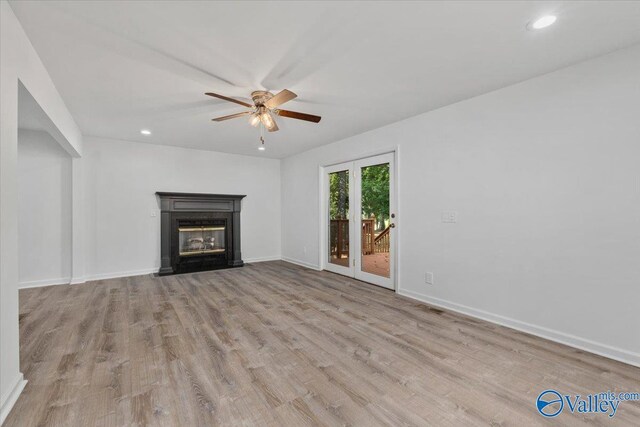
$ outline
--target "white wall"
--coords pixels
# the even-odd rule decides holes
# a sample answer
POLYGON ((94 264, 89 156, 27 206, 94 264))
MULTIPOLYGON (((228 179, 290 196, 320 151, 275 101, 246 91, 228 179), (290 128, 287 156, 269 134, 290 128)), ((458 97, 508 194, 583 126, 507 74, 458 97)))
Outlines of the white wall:
POLYGON ((319 199, 318 166, 362 157, 369 152, 399 147, 399 261, 400 291, 405 294, 640 365, 640 73, 640 46, 636 46, 304 153, 282 160, 283 257, 311 265, 319 265, 319 199), (457 224, 441 224, 441 211, 459 211, 457 224), (434 272, 435 286, 424 285, 426 271, 434 272))
POLYGON ((18 225, 19 287, 69 283, 71 274, 71 156, 46 132, 20 129, 18 133, 18 225))
POLYGON ((18 300, 18 254, 16 250, 18 243, 18 193, 17 170, 18 82, 23 84, 52 122, 51 131, 70 154, 77 155, 81 150, 81 134, 34 49, 7 2, 3 0, 0 3, 0 423, 4 420, 25 384, 19 369, 18 300))
POLYGON ((140 274, 159 270, 160 263, 160 217, 156 191, 163 191, 232 194, 245 194, 241 213, 242 255, 245 262, 266 259, 279 259, 281 254, 280 191, 280 161, 278 160, 123 141, 86 137, 82 162, 86 219, 85 264, 88 279, 119 275, 140 274))

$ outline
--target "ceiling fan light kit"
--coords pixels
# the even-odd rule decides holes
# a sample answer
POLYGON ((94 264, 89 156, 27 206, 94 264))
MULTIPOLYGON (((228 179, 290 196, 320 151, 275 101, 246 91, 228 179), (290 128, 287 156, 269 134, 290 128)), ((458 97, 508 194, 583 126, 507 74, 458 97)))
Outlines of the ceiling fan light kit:
MULTIPOLYGON (((250 108, 250 110, 230 115, 215 118, 211 120, 218 122, 245 116, 250 116, 249 121, 250 125, 255 127, 261 124, 270 132, 274 132, 279 130, 273 115, 317 123, 321 120, 321 117, 309 114, 286 110, 276 109, 281 105, 297 97, 297 94, 285 89, 275 95, 268 91, 256 91, 252 92, 251 96, 254 106, 246 102, 214 93, 209 92, 205 94, 214 97, 250 108)), ((264 151, 264 140, 261 147, 264 151)))
POLYGON ((278 130, 274 128, 276 127, 275 122, 273 118, 268 111, 265 111, 260 114, 260 119, 262 123, 269 131, 273 131, 278 130))
POLYGON ((256 112, 251 115, 250 119, 249 123, 250 121, 251 126, 255 127, 259 125, 261 121, 260 119, 260 115, 256 112))

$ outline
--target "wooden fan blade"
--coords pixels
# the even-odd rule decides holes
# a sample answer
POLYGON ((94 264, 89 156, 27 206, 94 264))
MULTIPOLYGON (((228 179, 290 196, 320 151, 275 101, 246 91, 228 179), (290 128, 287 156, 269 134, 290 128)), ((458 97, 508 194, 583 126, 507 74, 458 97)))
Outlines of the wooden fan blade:
POLYGON ((205 93, 206 95, 218 98, 227 101, 242 105, 251 108, 255 107, 254 106, 245 102, 228 97, 221 95, 213 93, 205 93))
POLYGON ((289 101, 297 97, 296 94, 286 89, 285 89, 280 92, 271 98, 264 104, 267 108, 272 109, 289 101))
POLYGON ((243 112, 225 116, 220 117, 212 119, 212 121, 216 121, 218 122, 227 120, 244 116, 249 115, 253 113, 252 111, 245 111, 247 112, 243 112))
POLYGON ((316 123, 320 122, 321 118, 322 117, 309 114, 297 112, 286 110, 275 110, 276 114, 280 116, 285 117, 308 121, 316 123))

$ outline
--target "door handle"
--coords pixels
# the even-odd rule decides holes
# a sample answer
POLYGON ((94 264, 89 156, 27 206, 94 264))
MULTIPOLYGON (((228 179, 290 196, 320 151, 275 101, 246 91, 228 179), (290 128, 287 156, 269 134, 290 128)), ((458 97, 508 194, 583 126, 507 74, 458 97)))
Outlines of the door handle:
POLYGON ((391 228, 395 228, 395 223, 391 223, 390 226, 391 228))

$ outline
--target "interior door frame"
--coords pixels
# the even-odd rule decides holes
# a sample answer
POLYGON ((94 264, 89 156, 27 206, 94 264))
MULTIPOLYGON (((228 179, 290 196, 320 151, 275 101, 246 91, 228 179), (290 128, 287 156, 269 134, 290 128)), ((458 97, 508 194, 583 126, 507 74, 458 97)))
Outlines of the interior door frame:
MULTIPOLYGON (((401 281, 400 268, 400 247, 399 243, 401 239, 399 231, 401 226, 398 222, 401 218, 401 206, 399 202, 400 184, 399 161, 400 151, 398 145, 394 148, 390 149, 383 149, 369 152, 354 158, 338 158, 319 165, 318 170, 318 181, 320 198, 319 209, 319 256, 320 265, 317 267, 321 270, 334 271, 327 267, 328 263, 328 246, 327 242, 328 230, 328 176, 327 174, 331 167, 341 165, 343 168, 345 164, 352 163, 368 158, 384 154, 391 154, 393 158, 394 171, 393 172, 393 183, 394 187, 393 196, 389 201, 395 208, 395 239, 392 239, 393 251, 393 261, 391 264, 392 271, 391 273, 394 278, 393 285, 393 289, 396 293, 400 288, 401 281)), ((354 278, 355 269, 352 275, 351 272, 343 275, 354 278)), ((354 186, 350 184, 350 191, 354 186)), ((354 233, 351 229, 349 233, 354 233)), ((350 251, 353 249, 351 244, 350 251)), ((344 170, 339 168, 335 170, 344 170)))

